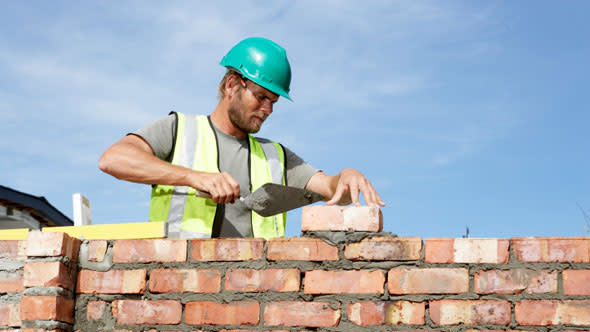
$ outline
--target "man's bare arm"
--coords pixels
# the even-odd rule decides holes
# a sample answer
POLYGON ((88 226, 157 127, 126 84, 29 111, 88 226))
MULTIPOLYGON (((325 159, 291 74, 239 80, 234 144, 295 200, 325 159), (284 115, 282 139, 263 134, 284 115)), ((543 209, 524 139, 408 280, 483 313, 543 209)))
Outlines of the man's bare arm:
POLYGON ((386 206, 368 179, 358 171, 354 169, 345 169, 335 176, 331 176, 322 172, 317 173, 312 176, 306 186, 306 189, 322 194, 327 200, 326 204, 331 205, 335 204, 344 205, 352 203, 357 206, 361 205, 359 198, 359 194, 363 195, 366 204, 370 206, 386 206))
POLYGON ((149 184, 188 186, 210 193, 214 202, 219 203, 233 203, 239 196, 239 185, 235 179, 226 173, 209 173, 196 171, 161 160, 155 156, 151 147, 145 140, 135 135, 127 135, 104 152, 99 161, 98 165, 101 170, 119 179, 138 183, 149 184))

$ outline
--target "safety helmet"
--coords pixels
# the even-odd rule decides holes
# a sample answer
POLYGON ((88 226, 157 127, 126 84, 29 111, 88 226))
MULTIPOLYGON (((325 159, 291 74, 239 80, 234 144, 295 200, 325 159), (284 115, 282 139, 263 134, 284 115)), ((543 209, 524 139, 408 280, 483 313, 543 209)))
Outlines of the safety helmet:
POLYGON ((222 59, 220 65, 239 71, 245 77, 272 92, 288 99, 292 100, 289 95, 291 76, 291 68, 284 49, 279 45, 269 39, 257 37, 251 37, 241 41, 232 48, 222 59))

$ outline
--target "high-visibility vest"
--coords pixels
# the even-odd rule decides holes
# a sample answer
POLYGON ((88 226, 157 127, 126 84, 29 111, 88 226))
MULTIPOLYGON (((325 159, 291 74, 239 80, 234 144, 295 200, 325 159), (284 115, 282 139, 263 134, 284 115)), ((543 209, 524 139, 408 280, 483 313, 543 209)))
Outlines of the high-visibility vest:
MULTIPOLYGON (((211 238, 212 231, 217 205, 210 199, 195 196, 195 189, 186 186, 155 185, 152 190, 149 217, 149 221, 167 221, 169 237, 194 238, 211 238)), ((207 116, 177 113, 177 130, 172 163, 199 171, 215 173, 219 173, 218 160, 218 145, 214 130, 207 116)), ((252 191, 269 182, 280 184, 285 184, 285 151, 279 143, 260 141, 248 134, 250 159, 250 182, 252 191)), ((252 210, 251 222, 254 237, 267 238, 284 237, 286 219, 286 213, 268 217, 263 217, 252 210)))

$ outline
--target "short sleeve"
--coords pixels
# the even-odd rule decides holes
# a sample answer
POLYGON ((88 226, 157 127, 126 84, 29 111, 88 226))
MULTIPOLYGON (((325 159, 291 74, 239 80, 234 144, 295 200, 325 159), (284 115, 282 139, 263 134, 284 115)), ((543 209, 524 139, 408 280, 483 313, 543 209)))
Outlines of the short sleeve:
POLYGON ((312 176, 318 172, 319 170, 307 163, 301 158, 293 152, 287 148, 283 146, 285 151, 287 168, 287 184, 290 186, 300 188, 305 188, 305 187, 312 176))
POLYGON ((175 113, 155 121, 144 127, 132 133, 142 138, 150 145, 154 152, 155 156, 162 160, 170 161, 172 158, 171 153, 174 145, 176 133, 176 123, 177 121, 175 113))

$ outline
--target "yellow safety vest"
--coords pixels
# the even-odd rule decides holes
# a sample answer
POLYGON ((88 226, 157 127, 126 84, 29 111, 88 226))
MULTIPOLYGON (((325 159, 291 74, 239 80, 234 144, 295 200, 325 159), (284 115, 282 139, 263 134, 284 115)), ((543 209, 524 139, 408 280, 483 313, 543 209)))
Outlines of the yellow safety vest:
MULTIPOLYGON (((195 188, 185 186, 155 185, 152 190, 149 217, 149 221, 167 221, 169 237, 196 238, 211 238, 217 204, 210 199, 195 196, 195 188)), ((219 173, 217 139, 207 116, 199 115, 188 115, 177 113, 177 129, 175 145, 173 153, 172 164, 187 167, 198 171, 219 173)), ((269 182, 280 184, 285 184, 285 154, 281 145, 274 142, 261 142, 252 136, 248 134, 250 155, 250 182, 252 191, 269 182)), ((263 217, 252 211, 251 216, 253 236, 267 239, 284 236, 286 220, 286 213, 268 217, 263 217)))

